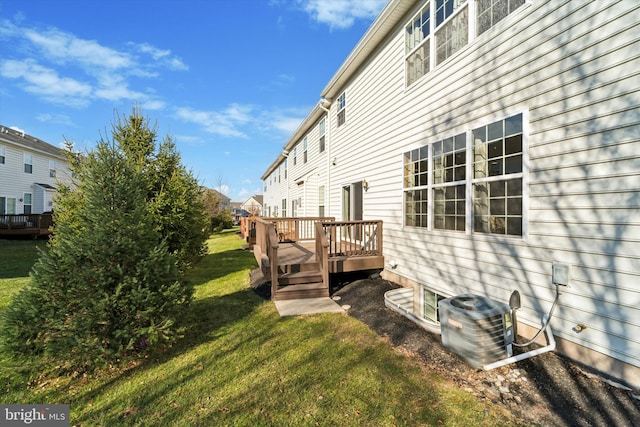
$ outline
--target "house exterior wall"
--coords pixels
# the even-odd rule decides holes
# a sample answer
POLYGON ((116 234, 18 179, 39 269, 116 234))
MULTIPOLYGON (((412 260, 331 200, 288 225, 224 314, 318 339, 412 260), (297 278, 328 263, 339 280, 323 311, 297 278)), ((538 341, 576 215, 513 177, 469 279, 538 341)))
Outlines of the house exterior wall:
MULTIPOLYGON (((385 277, 415 288, 419 296, 424 288, 444 296, 475 292, 505 302, 514 289, 523 296, 519 317, 533 336, 543 314, 548 312, 556 295, 551 275, 554 262, 570 266, 570 286, 562 289, 551 323, 561 351, 629 383, 640 386, 640 191, 637 184, 640 170, 640 81, 637 65, 640 42, 639 6, 632 2, 562 2, 531 0, 486 32, 470 40, 469 44, 407 88, 405 81, 404 27, 425 2, 415 2, 404 18, 391 23, 383 41, 345 83, 325 90, 346 96, 346 121, 338 127, 335 101, 326 119, 331 139, 331 162, 316 165, 328 175, 328 214, 342 218, 342 186, 366 179, 370 187, 363 195, 363 218, 384 220, 385 277), (437 230, 433 228, 433 203, 429 209, 429 227, 408 226, 405 222, 403 157, 409 151, 461 133, 472 136, 472 130, 520 113, 523 118, 523 236, 487 234, 473 231, 473 196, 469 177, 467 188, 467 228, 463 231, 437 230)), ((467 149, 467 164, 472 163, 473 153, 467 149)), ((415 309, 420 313, 422 301, 418 298, 415 309)))
POLYGON ((321 114, 318 118, 312 121, 307 131, 298 138, 294 138, 285 146, 286 156, 281 156, 271 167, 263 177, 264 185, 264 216, 300 216, 315 217, 320 216, 320 206, 327 201, 321 202, 320 191, 321 187, 328 188, 328 170, 327 165, 329 157, 329 140, 326 128, 326 115, 321 114), (322 123, 325 123, 324 144, 324 150, 320 150, 321 131, 322 123), (282 202, 286 199, 286 209, 283 214, 282 202), (305 140, 306 142, 306 162, 305 159, 305 140))
POLYGON ((62 150, 28 135, 5 127, 0 127, 0 154, 4 151, 4 163, 0 163, 0 198, 16 200, 15 214, 23 214, 27 200, 24 194, 31 194, 31 213, 40 213, 53 210, 54 205, 47 202, 51 200, 51 194, 46 195, 42 188, 35 184, 43 184, 52 188, 48 193, 55 192, 54 188, 58 186, 57 179, 70 185, 71 179, 66 160, 62 154, 62 150), (31 173, 26 173, 24 168, 25 154, 31 155, 32 168, 31 173), (50 176, 50 161, 55 161, 55 177, 50 176))

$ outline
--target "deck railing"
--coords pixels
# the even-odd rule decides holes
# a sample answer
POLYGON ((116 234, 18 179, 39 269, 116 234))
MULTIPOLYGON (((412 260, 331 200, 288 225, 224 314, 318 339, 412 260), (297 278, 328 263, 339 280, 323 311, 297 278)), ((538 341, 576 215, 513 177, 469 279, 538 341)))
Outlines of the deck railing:
POLYGON ((328 249, 329 245, 326 234, 323 229, 323 226, 321 222, 315 222, 315 247, 316 258, 322 278, 323 284, 329 288, 329 267, 328 263, 329 253, 328 249))
POLYGON ((53 224, 52 214, 48 213, 46 214, 0 214, 0 234, 34 234, 41 235, 49 234, 50 228, 53 224))
POLYGON ((315 260, 322 276, 323 283, 328 287, 330 267, 329 263, 336 262, 349 258, 368 257, 373 258, 382 256, 382 220, 336 222, 333 218, 264 218, 254 217, 247 219, 242 232, 251 235, 254 229, 255 242, 253 249, 254 254, 265 275, 271 280, 272 295, 276 294, 279 282, 278 278, 279 266, 278 251, 281 243, 286 242, 315 241, 315 260))
POLYGON ((335 217, 285 217, 279 218, 263 218, 264 220, 273 222, 275 226, 277 235, 280 242, 287 242, 310 241, 315 240, 316 233, 315 230, 315 224, 318 222, 331 222, 335 221, 335 217))
POLYGON ((361 220, 359 221, 325 222, 321 223, 329 245, 329 257, 344 256, 361 256, 382 255, 382 220, 361 220))

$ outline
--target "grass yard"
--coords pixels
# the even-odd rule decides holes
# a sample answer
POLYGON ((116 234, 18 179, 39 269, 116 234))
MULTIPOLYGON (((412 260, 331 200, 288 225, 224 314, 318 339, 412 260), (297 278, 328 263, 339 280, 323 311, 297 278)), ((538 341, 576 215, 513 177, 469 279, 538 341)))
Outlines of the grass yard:
MULTIPOLYGON (((219 426, 223 425, 246 426, 307 426, 480 425, 515 425, 514 419, 501 408, 482 402, 423 368, 415 359, 398 352, 365 325, 351 317, 335 314, 280 318, 273 303, 260 298, 248 287, 249 273, 256 265, 251 252, 242 250, 243 241, 231 231, 212 236, 209 242, 210 253, 192 271, 190 278, 196 285, 196 299, 185 315, 186 335, 169 352, 151 355, 141 362, 101 371, 91 377, 56 376, 53 372, 38 372, 34 366, 0 356, 0 403, 69 403, 71 407, 71 425, 82 426, 219 426)), ((8 296, 26 283, 27 265, 33 262, 33 242, 24 242, 20 255, 0 241, 3 258, 9 251, 14 263, 23 267, 0 272, 0 311, 8 304, 8 296)))

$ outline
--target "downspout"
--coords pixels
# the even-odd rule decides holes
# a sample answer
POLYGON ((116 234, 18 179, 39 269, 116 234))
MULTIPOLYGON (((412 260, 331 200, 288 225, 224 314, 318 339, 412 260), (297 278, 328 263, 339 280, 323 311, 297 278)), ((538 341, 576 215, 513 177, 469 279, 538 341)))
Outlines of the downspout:
POLYGON ((325 147, 327 155, 326 168, 327 173, 326 174, 325 197, 325 216, 331 216, 330 200, 331 200, 330 194, 331 170, 331 150, 332 142, 330 136, 330 123, 329 116, 331 104, 330 100, 322 96, 318 104, 318 105, 322 110, 326 112, 325 127, 325 147))

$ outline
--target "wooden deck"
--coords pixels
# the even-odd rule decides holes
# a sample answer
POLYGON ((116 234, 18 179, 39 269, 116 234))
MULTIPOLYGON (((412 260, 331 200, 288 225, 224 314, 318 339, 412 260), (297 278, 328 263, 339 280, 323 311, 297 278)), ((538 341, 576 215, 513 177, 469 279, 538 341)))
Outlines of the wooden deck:
POLYGON ((21 235, 28 236, 45 236, 51 234, 51 230, 50 229, 53 223, 51 214, 0 214, 0 236, 17 236, 21 235))
POLYGON ((270 278, 272 289, 272 299, 277 300, 329 296, 329 282, 330 274, 365 270, 383 269, 384 265, 384 258, 382 254, 382 221, 359 221, 337 222, 330 218, 252 218, 253 224, 242 224, 242 233, 250 244, 255 236, 253 247, 254 254, 266 277, 270 278))

